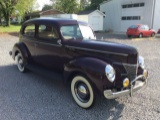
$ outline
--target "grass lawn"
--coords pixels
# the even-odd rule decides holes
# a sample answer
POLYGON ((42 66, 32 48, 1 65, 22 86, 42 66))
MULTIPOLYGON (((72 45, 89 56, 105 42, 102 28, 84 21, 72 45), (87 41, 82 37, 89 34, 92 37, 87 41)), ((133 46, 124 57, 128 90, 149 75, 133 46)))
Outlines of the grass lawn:
POLYGON ((15 32, 19 32, 21 27, 21 25, 10 25, 10 27, 6 27, 0 26, 0 33, 6 33, 15 32))

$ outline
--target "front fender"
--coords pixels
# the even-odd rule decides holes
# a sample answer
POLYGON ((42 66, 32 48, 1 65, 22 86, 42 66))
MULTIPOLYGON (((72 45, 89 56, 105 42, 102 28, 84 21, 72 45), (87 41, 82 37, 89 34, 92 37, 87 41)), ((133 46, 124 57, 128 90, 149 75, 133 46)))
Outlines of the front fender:
MULTIPOLYGON (((99 91, 103 92, 103 87, 104 83, 103 81, 107 79, 105 75, 105 68, 108 63, 102 60, 96 58, 88 57, 84 57, 82 58, 78 58, 71 61, 67 64, 65 66, 64 72, 64 76, 65 80, 69 81, 68 80, 68 78, 71 79, 70 75, 71 77, 75 72, 80 73, 81 73, 87 76, 92 84, 97 87, 99 91)), ((108 85, 113 85, 109 82, 108 80, 108 85)))
POLYGON ((29 51, 24 43, 20 42, 18 44, 17 42, 14 46, 12 50, 12 57, 15 61, 15 56, 19 53, 21 53, 23 57, 25 62, 27 62, 28 59, 29 61, 30 55, 29 51))

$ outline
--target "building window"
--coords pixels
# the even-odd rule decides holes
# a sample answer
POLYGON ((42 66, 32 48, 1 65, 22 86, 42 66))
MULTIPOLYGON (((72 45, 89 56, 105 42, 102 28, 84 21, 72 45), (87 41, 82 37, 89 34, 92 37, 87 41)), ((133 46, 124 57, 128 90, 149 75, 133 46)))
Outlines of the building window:
POLYGON ((128 4, 128 8, 132 8, 133 4, 128 4))
POLYGON ((145 3, 135 3, 133 4, 128 4, 122 5, 122 8, 125 8, 123 9, 127 8, 140 7, 144 7, 145 5, 145 3))
POLYGON ((145 3, 140 3, 140 7, 146 6, 145 5, 145 3))
POLYGON ((141 20, 141 17, 139 16, 122 16, 122 18, 120 19, 125 20, 141 20))
POLYGON ((122 8, 127 8, 127 5, 122 5, 122 8))
POLYGON ((139 20, 139 16, 133 16, 133 18, 131 19, 135 20, 139 20))
POLYGON ((131 16, 127 16, 127 20, 132 20, 132 17, 131 16))
POLYGON ((126 20, 126 17, 122 17, 122 20, 126 20))
POLYGON ((138 4, 133 4, 133 7, 139 7, 141 5, 137 3, 138 4))

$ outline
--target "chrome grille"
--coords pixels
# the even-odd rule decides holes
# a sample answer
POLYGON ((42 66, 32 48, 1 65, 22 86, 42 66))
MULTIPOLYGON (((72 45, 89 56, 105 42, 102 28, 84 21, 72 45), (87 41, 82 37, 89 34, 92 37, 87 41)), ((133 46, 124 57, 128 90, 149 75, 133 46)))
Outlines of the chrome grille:
POLYGON ((135 65, 123 64, 127 72, 128 76, 131 81, 135 79, 137 75, 137 65, 135 65))

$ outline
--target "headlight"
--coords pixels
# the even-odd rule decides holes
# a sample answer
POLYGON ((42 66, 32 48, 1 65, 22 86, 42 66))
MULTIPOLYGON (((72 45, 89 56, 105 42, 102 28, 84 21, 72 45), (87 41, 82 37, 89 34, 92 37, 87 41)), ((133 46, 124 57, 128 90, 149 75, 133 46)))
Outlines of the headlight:
POLYGON ((141 56, 139 56, 138 63, 139 61, 139 65, 143 70, 145 67, 144 58, 141 56))
POLYGON ((110 65, 107 65, 105 69, 105 73, 107 77, 110 82, 114 82, 115 78, 115 72, 114 68, 110 65))

